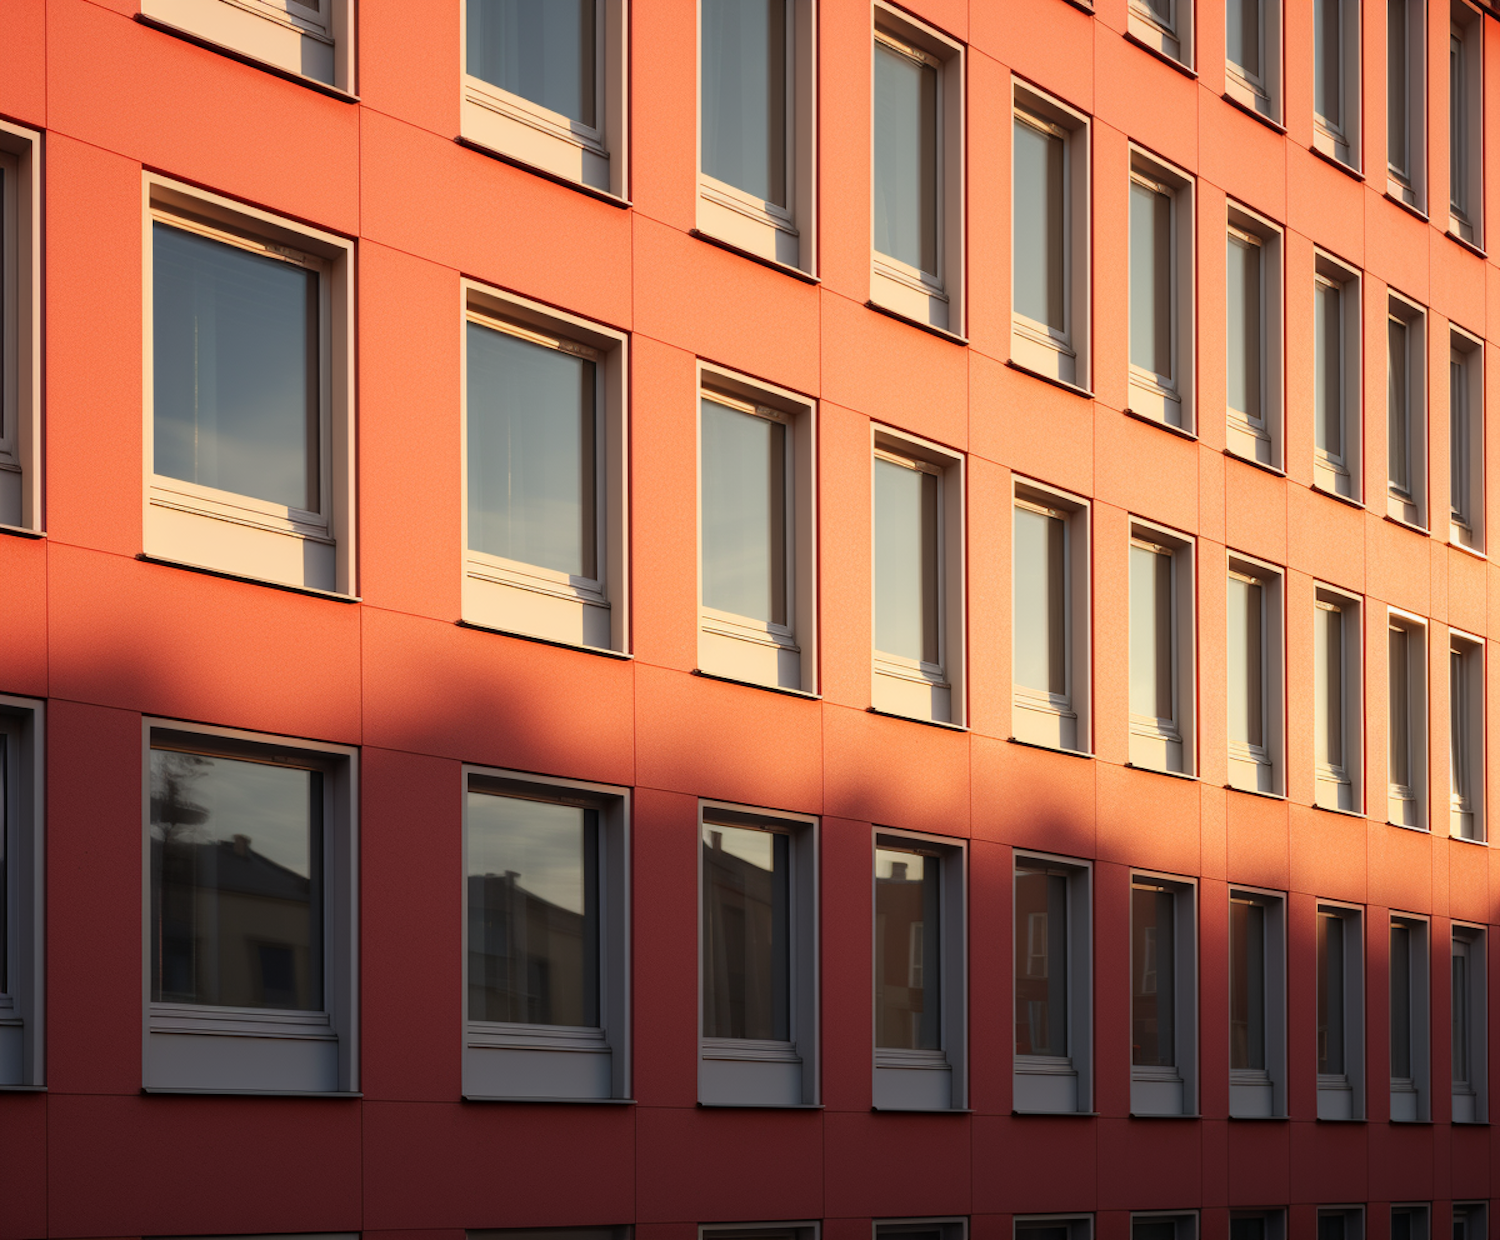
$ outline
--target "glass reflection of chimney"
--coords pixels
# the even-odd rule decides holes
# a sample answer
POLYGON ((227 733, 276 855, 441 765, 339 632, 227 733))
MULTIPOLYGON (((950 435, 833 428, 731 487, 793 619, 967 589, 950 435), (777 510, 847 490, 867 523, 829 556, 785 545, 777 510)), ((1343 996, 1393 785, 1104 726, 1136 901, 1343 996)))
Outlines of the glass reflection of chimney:
POLYGON ((907 881, 907 875, 908 865, 904 862, 893 862, 891 868, 890 881, 895 882, 903 882, 907 881))

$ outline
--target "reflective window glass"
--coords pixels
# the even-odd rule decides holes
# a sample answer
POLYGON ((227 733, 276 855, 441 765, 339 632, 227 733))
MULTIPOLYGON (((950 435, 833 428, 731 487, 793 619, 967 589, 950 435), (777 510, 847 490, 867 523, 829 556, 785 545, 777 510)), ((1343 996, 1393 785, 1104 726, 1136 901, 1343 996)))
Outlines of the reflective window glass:
POLYGON ((1064 874, 1022 866, 1015 873, 1015 966, 1016 1055, 1064 1056, 1068 1054, 1068 949, 1067 926, 1068 880, 1064 874))
POLYGON ((939 663, 938 602, 938 479, 936 474, 878 456, 874 463, 874 527, 875 646, 885 653, 931 664, 939 663))
POLYGON ((596 0, 466 0, 467 73, 591 128, 596 127, 596 0))
POLYGON ((882 848, 876 850, 875 909, 876 1045, 881 1047, 940 1050, 940 988, 941 984, 939 859, 930 855, 882 848))
POLYGON ((1135 885, 1131 894, 1132 984, 1131 1026, 1132 1030, 1132 1064, 1139 1066, 1175 1066, 1175 894, 1168 889, 1147 885, 1135 885))
POLYGON ((786 505, 786 425, 758 415, 737 410, 706 397, 701 400, 702 589, 704 606, 767 623, 787 624, 786 505))
POLYGON ((1130 190, 1129 255, 1130 281, 1130 364, 1169 381, 1175 377, 1174 365, 1172 271, 1172 224, 1173 204, 1171 196, 1132 179, 1130 190))
POLYGON ((1013 228, 1013 267, 1014 311, 1060 332, 1067 329, 1065 297, 1066 259, 1065 142, 1058 134, 1042 129, 1018 116, 1014 122, 1013 228))
POLYGON ((1017 685, 1060 696, 1067 694, 1066 540, 1067 522, 1055 515, 1019 505, 1014 508, 1013 616, 1014 622, 1014 680, 1017 685))
POLYGON ((877 40, 875 47, 874 86, 874 242, 876 250, 933 276, 938 272, 938 163, 937 134, 938 70, 877 40))
POLYGON ((702 166, 704 173, 764 201, 786 207, 787 17, 785 0, 701 0, 702 166))

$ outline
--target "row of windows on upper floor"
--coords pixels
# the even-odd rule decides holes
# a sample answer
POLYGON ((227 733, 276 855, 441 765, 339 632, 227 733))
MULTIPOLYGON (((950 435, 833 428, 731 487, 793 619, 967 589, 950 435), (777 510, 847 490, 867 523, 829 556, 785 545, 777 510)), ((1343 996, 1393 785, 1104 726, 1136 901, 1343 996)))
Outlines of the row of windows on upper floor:
MULTIPOLYGON (((1095 1093, 1096 994, 1128 980, 1132 1113, 1190 1115, 1200 1111, 1200 951, 1211 926, 1227 972, 1227 1063, 1230 1116, 1288 1117, 1289 1062, 1316 1060, 1318 1119, 1366 1119, 1378 1040, 1366 1037, 1367 985, 1387 1006, 1390 1120, 1488 1121, 1487 926, 1383 910, 1318 899, 1312 921, 1295 934, 1288 893, 1229 884, 1226 907, 1204 908, 1197 879, 1136 869, 1128 874, 1128 953, 1096 969, 1095 869, 1087 860, 1015 849, 1011 891, 1012 1002, 1014 1110, 1024 1113, 1092 1112, 1095 1093), (1308 1004, 1291 1003, 1297 976, 1308 976, 1308 1004), (1441 1108, 1433 1100, 1447 1067, 1452 1081, 1441 1108)), ((156 720, 143 721, 141 967, 147 1091, 358 1091, 359 751, 354 748, 156 720)), ((630 1097, 631 790, 470 766, 462 775, 462 859, 452 879, 463 928, 463 1093, 468 1098, 581 1100, 630 1097)), ((705 1105, 818 1106, 822 859, 817 817, 707 800, 698 802, 697 878, 682 894, 698 905, 699 1101, 705 1105)), ((875 826, 870 835, 873 1097, 877 1109, 942 1111, 968 1106, 969 1002, 971 924, 967 841, 875 826)), ((0 1085, 43 1083, 43 818, 39 802, 44 705, 9 697, 0 701, 0 838, 0 1085)))

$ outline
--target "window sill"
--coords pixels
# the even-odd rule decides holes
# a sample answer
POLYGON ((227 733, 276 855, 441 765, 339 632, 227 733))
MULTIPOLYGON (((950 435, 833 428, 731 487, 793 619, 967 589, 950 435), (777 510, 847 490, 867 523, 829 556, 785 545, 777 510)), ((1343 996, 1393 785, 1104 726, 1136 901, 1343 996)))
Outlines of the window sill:
POLYGON ((49 1088, 45 1085, 30 1085, 0 1084, 0 1093, 47 1093, 49 1088))
POLYGON ((5 535, 34 540, 47 539, 47 532, 26 527, 4 524, 0 524, 0 535, 5 535))
POLYGON ((497 627, 461 619, 455 622, 457 626, 481 632, 486 632, 569 650, 620 660, 633 660, 633 654, 608 648, 575 643, 497 627))
POLYGON ((1387 512, 1383 516, 1383 520, 1401 528, 1408 530, 1421 536, 1431 538, 1431 531, 1423 526, 1412 523, 1391 515, 1387 512))
POLYGON ((943 328, 938 327, 872 300, 867 300, 864 304, 871 310, 958 345, 967 347, 969 343, 968 338, 943 328))
POLYGON ((463 1094, 460 1099, 465 1102, 484 1103, 501 1103, 524 1104, 533 1103, 550 1105, 561 1104, 590 1105, 636 1105, 637 1099, 608 1098, 508 1096, 463 1094))
POLYGON ((1199 76, 1197 71, 1189 66, 1164 52, 1127 30, 1124 34, 1125 41, 1143 50, 1154 58, 1172 68, 1191 80, 1197 81, 1199 76))
POLYGON ((207 1088, 152 1086, 142 1085, 141 1093, 149 1095, 172 1096, 233 1096, 279 1098, 285 1097, 341 1099, 362 1099, 365 1095, 360 1091, 263 1090, 224 1088, 207 1088))
POLYGON ((954 732, 966 733, 970 731, 968 726, 949 722, 923 718, 869 706, 865 712, 879 716, 893 719, 906 721, 954 732))
POLYGON ((1315 1116, 1314 1121, 1319 1124, 1342 1125, 1362 1125, 1369 1122, 1365 1117, 1351 1117, 1342 1119, 1338 1119, 1329 1117, 1315 1116))
POLYGON ((1013 736, 1006 738, 1009 743, 1028 748, 1045 752, 1055 753, 1066 756, 1091 760, 1096 756, 1088 751, 1073 749, 1026 740, 1013 736))
POLYGON ((1433 1126, 1435 1121, 1428 1119, 1397 1119, 1393 1117, 1386 1122, 1394 1125, 1409 1126, 1433 1126))
POLYGON ((1237 452, 1229 448, 1224 448, 1223 453, 1226 457, 1276 477, 1285 479, 1287 476, 1286 471, 1282 468, 1261 462, 1237 452))
POLYGON ((498 161, 621 209, 630 209, 633 205, 632 201, 609 192, 548 170, 460 135, 453 140, 459 145, 476 153, 498 161))
POLYGON ((689 235, 699 240, 791 277, 801 282, 816 286, 821 284, 821 278, 802 269, 759 254, 697 228, 689 229, 689 235))
MULTIPOLYGON (((1453 1126, 1472 1127, 1490 1127, 1490 1121, 1486 1120, 1464 1120, 1450 1119, 1449 1123, 1453 1126)), ((29 1087, 9 1087, 12 1088, 31 1088, 29 1087)))
POLYGON ((1173 779, 1198 782, 1199 776, 1192 773, 1174 771, 1163 768, 1145 766, 1127 762, 1125 768, 1168 777, 1173 779))
POLYGON ((1007 359, 1004 364, 1008 367, 1019 372, 1071 393, 1089 400, 1095 399, 1094 393, 1089 389, 1069 382, 1029 367, 1012 359, 1007 359))
POLYGON ((1362 183, 1366 180, 1365 175, 1357 168, 1318 148, 1316 143, 1308 148, 1311 154, 1356 181, 1362 183))
POLYGON ((1076 1118, 1097 1118, 1102 1114, 1096 1111, 1044 1110, 1020 1110, 1012 1108, 1011 1115, 1017 1117, 1053 1117, 1076 1118))
POLYGON ((1282 793, 1269 792, 1246 788, 1231 784, 1222 785, 1227 790, 1259 798, 1284 802, 1288 800, 1288 796, 1282 793))
POLYGON ((1199 1120, 1203 1118, 1200 1113, 1139 1113, 1131 1111, 1128 1118, 1143 1120, 1167 1120, 1171 1121, 1182 1120, 1199 1120))
MULTIPOLYGON (((1458 541, 1454 541, 1451 536, 1446 545, 1451 549, 1461 552, 1480 561, 1488 562, 1490 558, 1486 552, 1458 541)), ((0 528, 1 533, 4 528, 0 528)))
POLYGON ((755 681, 751 681, 698 669, 694 669, 690 674, 694 676, 715 681, 812 701, 822 700, 822 695, 816 692, 771 685, 755 681))
POLYGON ((1095 14, 1095 9, 1092 3, 1087 0, 1064 0, 1064 2, 1069 4, 1082 12, 1091 15, 1095 14))
POLYGON ((721 1103, 705 1102, 700 1100, 696 1104, 697 1108, 717 1110, 746 1110, 750 1109, 767 1110, 820 1111, 825 1109, 825 1104, 817 1103, 721 1103))
POLYGON ((1430 219, 1426 211, 1418 207, 1414 204, 1408 203, 1387 189, 1383 196, 1387 200, 1404 211, 1425 223, 1430 223, 1430 219))
POLYGON ((1266 126, 1279 135, 1285 136, 1287 132, 1286 126, 1279 121, 1255 109, 1248 104, 1225 91, 1221 96, 1223 100, 1248 116, 1266 126))
POLYGON ((1231 1112, 1227 1117, 1230 1122, 1246 1122, 1253 1123, 1274 1122, 1287 1123, 1291 1118, 1287 1115, 1269 1115, 1263 1116, 1237 1115, 1231 1112))
POLYGON ((1122 411, 1125 416, 1139 422, 1165 431, 1175 436, 1188 441, 1197 442, 1199 437, 1195 432, 1179 427, 1174 426, 1157 418, 1127 408, 1122 411))
POLYGON ((1468 837, 1452 835, 1451 834, 1445 838, 1457 843, 1485 848, 1489 847, 1489 841, 1486 839, 1473 839, 1468 837))
POLYGON ((916 1107, 884 1107, 872 1105, 870 1109, 872 1113, 891 1114, 935 1114, 969 1115, 974 1113, 973 1108, 938 1108, 916 1107))
POLYGON ((1348 506, 1364 511, 1367 507, 1363 501, 1352 497, 1343 495, 1319 485, 1315 482, 1309 485, 1309 490, 1348 506))
POLYGON ((236 573, 142 552, 136 555, 136 560, 233 581, 237 581, 345 604, 355 604, 363 602, 360 596, 318 589, 245 574, 236 573))
POLYGON ((1487 251, 1482 247, 1464 238, 1450 228, 1444 230, 1444 235, 1462 248, 1481 258, 1487 258, 1487 251))
POLYGON ((1366 819, 1367 815, 1361 811, 1355 810, 1346 810, 1314 802, 1310 808, 1318 811, 1356 819, 1366 819))
POLYGON ((192 33, 170 23, 143 13, 137 13, 134 18, 136 22, 156 31, 212 52, 340 101, 353 104, 361 102, 359 96, 313 78, 297 73, 222 44, 192 33))
POLYGON ((1418 834, 1430 836, 1432 834, 1429 828, 1424 826, 1416 826, 1396 823, 1387 820, 1385 825, 1398 829, 1418 834))

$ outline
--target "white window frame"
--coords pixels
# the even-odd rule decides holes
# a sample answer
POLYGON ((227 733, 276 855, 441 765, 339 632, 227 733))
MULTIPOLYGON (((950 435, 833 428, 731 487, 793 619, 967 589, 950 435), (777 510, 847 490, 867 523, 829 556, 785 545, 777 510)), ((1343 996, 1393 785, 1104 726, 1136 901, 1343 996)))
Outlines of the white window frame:
POLYGON ((1480 842, 1487 841, 1486 786, 1486 664, 1487 648, 1484 638, 1449 628, 1449 722, 1450 790, 1449 834, 1456 838, 1480 842), (1463 798, 1456 786, 1461 765, 1471 794, 1463 798), (1454 657, 1459 660, 1458 674, 1461 684, 1454 686, 1454 657))
MULTIPOLYGON (((1341 998, 1344 1041, 1344 1072, 1336 1074, 1317 1074, 1317 1119, 1322 1120, 1362 1120, 1365 1116, 1365 1095, 1364 928, 1364 911, 1362 907, 1318 899, 1314 915, 1326 914, 1338 917, 1344 922, 1342 937, 1342 969, 1344 985, 1341 998)), ((1313 1051, 1316 1070, 1316 995, 1318 962, 1315 957, 1313 973, 1314 993, 1313 1051)))
POLYGON ((42 134, 0 119, 0 181, 4 181, 0 205, 0 531, 40 534, 43 527, 41 315, 42 261, 41 228, 42 134))
POLYGON ((698 670, 717 677, 810 694, 818 693, 818 489, 817 485, 818 401, 700 360, 698 369, 697 461, 698 597, 699 603, 698 670), (787 625, 777 625, 711 609, 702 603, 702 399, 710 399, 745 413, 785 425, 785 534, 787 625))
POLYGON ((1284 302, 1284 242, 1281 227, 1232 200, 1227 203, 1226 244, 1257 245, 1260 249, 1261 301, 1260 415, 1233 409, 1226 404, 1228 452, 1279 471, 1285 468, 1285 393, 1283 343, 1285 325, 1284 302))
MULTIPOLYGON (((1067 1054, 1060 1057, 1013 1054, 1013 1110, 1018 1113, 1053 1114, 1093 1112, 1093 959, 1092 916, 1093 866, 1087 861, 1048 854, 1017 850, 1012 857, 1012 901, 1017 872, 1021 869, 1040 870, 1065 878, 1067 897, 1067 1054)), ((1012 979, 1013 1022, 1019 1020, 1016 978, 1012 979)))
MULTIPOLYGON (((1362 76, 1360 0, 1327 0, 1339 5, 1340 49, 1340 105, 1344 119, 1342 124, 1336 124, 1319 114, 1313 104, 1313 151, 1358 172, 1362 169, 1361 140, 1362 76)), ((1317 48, 1316 16, 1314 13, 1314 32, 1309 45, 1316 64, 1317 48)))
POLYGON ((628 446, 629 337, 625 333, 467 279, 460 281, 460 430, 462 621, 467 625, 606 653, 629 654, 629 525, 628 446), (467 324, 471 322, 596 362, 596 578, 583 578, 469 549, 468 527, 467 324))
POLYGON ((786 0, 786 186, 787 206, 771 203, 708 175, 702 168, 702 2, 697 5, 698 34, 695 52, 698 88, 697 175, 696 228, 701 234, 752 256, 817 277, 817 207, 818 23, 817 0, 786 0))
POLYGON ((874 0, 871 46, 871 113, 874 117, 874 58, 879 44, 931 66, 937 71, 937 265, 941 269, 930 274, 877 250, 874 243, 874 127, 872 122, 870 205, 871 241, 870 304, 916 324, 962 339, 966 333, 966 128, 965 105, 967 83, 966 46, 881 0, 874 0))
POLYGON ((467 73, 467 5, 461 2, 458 74, 460 86, 460 135, 466 143, 556 180, 623 203, 628 203, 629 77, 630 0, 595 0, 595 79, 596 125, 588 126, 467 73))
MULTIPOLYGON (((1090 117, 1012 77, 1012 156, 1014 152, 1014 124, 1027 124, 1064 142, 1063 210, 1064 224, 1064 329, 1060 331, 1016 312, 1012 296, 1011 360, 1014 365, 1087 392, 1092 385, 1091 312, 1092 232, 1091 224, 1092 140, 1090 117)), ((1018 242, 1012 221, 1011 240, 1013 254, 1018 242)))
MULTIPOLYGON (((1407 932, 1410 1007, 1406 1015, 1409 1025, 1410 1078, 1396 1078, 1393 1065, 1390 1058, 1390 1122, 1426 1122, 1431 1119, 1430 1056, 1430 924, 1426 917, 1395 911, 1389 916, 1390 929, 1403 929, 1407 932)), ((1391 937, 1387 935, 1387 1007, 1392 1024, 1396 1018, 1394 991, 1391 982, 1394 972, 1394 962, 1389 955, 1391 937)), ((1394 1048, 1388 1045, 1388 1057, 1394 1048)))
MULTIPOLYGON (((1460 942, 1468 959, 1468 994, 1464 997, 1467 1020, 1466 1034, 1470 1061, 1469 1079, 1451 1081, 1451 1119, 1454 1124, 1488 1123, 1488 1041, 1487 926, 1453 922, 1450 933, 1450 953, 1457 955, 1460 942)), ((1453 1014, 1453 1000, 1450 962, 1449 980, 1449 1013, 1451 1022, 1453 1014)))
MULTIPOLYGON (((1341 346, 1340 369, 1340 426, 1341 454, 1335 455, 1317 447, 1314 435, 1314 486, 1336 496, 1362 503, 1363 490, 1362 369, 1362 278, 1359 271, 1321 251, 1316 251, 1314 288, 1320 285, 1337 289, 1340 303, 1341 346)), ((1314 325, 1314 358, 1318 346, 1314 325)), ((1311 321, 1316 324, 1316 312, 1311 321)))
POLYGON ((700 799, 696 848, 698 885, 698 1102, 700 1106, 735 1107, 814 1108, 820 1104, 819 905, 819 820, 813 816, 700 799), (702 841, 705 824, 714 820, 788 836, 788 933, 789 1040, 710 1038, 703 1033, 704 925, 702 841))
MULTIPOLYGON (((1135 1116, 1177 1115, 1194 1117, 1199 1111, 1198 1050, 1198 885, 1195 879, 1141 870, 1130 870, 1130 893, 1140 886, 1163 890, 1173 896, 1173 1006, 1174 1010, 1173 1033, 1174 1065, 1166 1066, 1131 1065, 1130 1115, 1135 1116)), ((1134 968, 1132 960, 1127 964, 1125 986, 1127 1025, 1133 1018, 1131 1007, 1134 968)), ((1133 952, 1134 926, 1127 950, 1133 952)))
MULTIPOLYGON (((1406 29, 1405 36, 1407 109, 1400 121, 1405 127, 1408 168, 1398 168, 1390 159, 1391 93, 1392 60, 1389 38, 1386 45, 1387 142, 1387 196, 1425 215, 1427 207, 1427 164, 1426 135, 1427 127, 1426 34, 1427 0, 1406 0, 1406 29)), ((1387 36, 1390 20, 1389 6, 1392 0, 1387 0, 1387 36)))
MULTIPOLYGON (((1260 586, 1262 611, 1261 638, 1261 705, 1264 745, 1257 747, 1228 742, 1228 787, 1280 796, 1286 792, 1284 751, 1285 745, 1285 579, 1283 570, 1231 550, 1227 552, 1227 575, 1260 586)), ((1229 665, 1226 649, 1226 674, 1229 665)))
MULTIPOLYGON (((1195 367, 1196 353, 1196 181, 1190 174, 1133 145, 1130 149, 1130 184, 1137 184, 1169 198, 1171 214, 1170 262, 1172 375, 1158 375, 1129 362, 1128 412, 1195 435, 1197 428, 1195 367)), ((1187 10, 1191 0, 1172 0, 1187 10)), ((1127 244, 1126 262, 1134 261, 1127 244)))
POLYGON ((46 1083, 45 931, 46 927, 45 702, 0 694, 0 847, 4 848, 3 895, 0 910, 5 916, 5 986, 0 991, 0 1091, 43 1089, 46 1083))
POLYGON ((353 1095, 359 1091, 359 750, 350 746, 146 717, 142 719, 142 1049, 144 1093, 353 1095), (278 760, 320 771, 323 776, 323 1011, 301 1012, 153 1002, 151 994, 151 751, 157 735, 177 747, 211 756, 278 760))
POLYGON ((240 58, 270 68, 280 76, 303 81, 327 92, 349 97, 356 95, 356 43, 358 26, 355 0, 327 0, 316 8, 294 0, 141 0, 141 18, 154 27, 223 49, 240 58))
MULTIPOLYGON (((1314 742, 1314 804, 1324 809, 1360 815, 1363 811, 1364 725, 1363 627, 1364 603, 1361 597, 1320 582, 1314 582, 1314 622, 1317 609, 1334 610, 1340 614, 1342 711, 1341 728, 1343 751, 1340 762, 1323 762, 1318 759, 1316 736, 1314 742)), ((1312 706, 1314 730, 1318 727, 1316 697, 1321 690, 1316 684, 1312 706)), ((1314 657, 1316 666, 1320 638, 1314 632, 1314 657)))
POLYGON ((1131 766, 1189 776, 1197 774, 1196 713, 1197 700, 1195 538, 1131 515, 1126 546, 1128 583, 1130 546, 1137 544, 1171 555, 1173 561, 1172 652, 1176 717, 1168 721, 1129 713, 1129 757, 1131 766))
MULTIPOLYGON (((1423 530, 1428 528, 1428 489, 1427 330, 1427 315, 1424 309, 1392 291, 1388 296, 1387 323, 1398 322, 1404 326, 1406 343, 1405 428, 1409 486, 1403 489, 1393 479, 1390 467, 1392 444, 1387 443, 1387 515, 1404 524, 1423 530)), ((1388 437, 1395 429, 1393 411, 1387 408, 1388 437)), ((1391 364, 1388 327, 1387 332, 1388 373, 1391 364)), ((1389 406, 1391 387, 1388 377, 1387 402, 1389 406)))
POLYGON ((938 601, 939 663, 912 660, 879 650, 874 644, 874 624, 871 628, 872 662, 872 706, 878 712, 960 727, 967 727, 966 632, 966 483, 964 454, 887 427, 871 424, 871 614, 873 619, 876 591, 874 580, 874 467, 877 459, 885 458, 938 476, 938 601))
POLYGON ((1486 461, 1484 344, 1481 339, 1450 324, 1449 334, 1450 354, 1448 373, 1449 430, 1449 543, 1481 555, 1487 552, 1486 511, 1486 461), (1455 409, 1460 403, 1463 425, 1455 430, 1455 409), (1454 494, 1454 474, 1461 474, 1460 494, 1454 494), (1453 378, 1455 369, 1459 371, 1461 388, 1456 391, 1453 378))
POLYGON ((1458 134, 1452 133, 1454 96, 1453 83, 1449 83, 1450 181, 1447 231, 1456 238, 1482 251, 1485 247, 1485 101, 1484 46, 1485 23, 1481 13, 1461 0, 1451 0, 1450 49, 1450 79, 1454 41, 1459 44, 1463 77, 1460 84, 1462 119, 1458 134), (1452 162, 1455 152, 1464 161, 1461 193, 1464 201, 1454 203, 1452 162))
POLYGON ((460 873, 463 941, 460 1001, 464 1027, 462 1071, 462 1096, 469 1101, 618 1101, 630 1098, 630 859, 631 789, 465 764, 462 768, 463 825, 460 873), (468 1014, 468 797, 471 792, 582 806, 597 814, 599 961, 599 1024, 598 1029, 472 1020, 468 1014))
MULTIPOLYGON (((940 1050, 873 1047, 872 1104, 876 1111, 950 1112, 968 1109, 968 958, 967 939, 968 917, 967 863, 968 841, 877 826, 871 835, 871 946, 878 931, 875 910, 875 851, 884 848, 915 851, 938 862, 939 871, 941 980, 940 985, 940 1050)), ((877 953, 871 950, 872 1033, 881 980, 876 973, 877 953)))
POLYGON ((1282 121, 1282 48, 1283 14, 1280 0, 1260 0, 1260 16, 1261 74, 1252 74, 1226 56, 1225 69, 1225 95, 1248 110, 1258 114, 1277 124, 1282 121))
POLYGON ((1194 68, 1194 0, 1165 0, 1169 16, 1165 22, 1152 12, 1146 0, 1130 0, 1127 11, 1127 34, 1135 41, 1169 60, 1174 61, 1190 70, 1194 68))
MULTIPOLYGON (((1057 518, 1064 523, 1064 632, 1061 636, 1067 658, 1066 693, 1059 696, 1013 682, 1012 711, 1012 737, 1018 741, 1085 754, 1092 753, 1091 673, 1092 667, 1091 528, 1090 500, 1017 475, 1013 479, 1012 513, 1022 507, 1057 518)), ((1017 601, 1012 573, 1013 614, 1017 601)))
POLYGON ((148 557, 236 577, 348 598, 357 594, 354 332, 354 244, 343 238, 147 172, 142 177, 143 274, 143 381, 144 549, 148 557), (235 248, 274 257, 320 274, 320 466, 319 511, 305 511, 154 473, 154 226, 158 222, 235 248))
POLYGON ((1394 608, 1387 608, 1388 630, 1400 629, 1407 632, 1407 689, 1408 719, 1402 723, 1396 720, 1387 653, 1387 821, 1392 825, 1421 830, 1428 830, 1427 796, 1428 784, 1428 673, 1427 669, 1428 633, 1426 622, 1421 618, 1394 608), (1398 742, 1407 744, 1411 783, 1403 785, 1395 782, 1390 760, 1393 749, 1398 742))
MULTIPOLYGON (((1288 1114, 1287 1096, 1286 893, 1231 884, 1228 901, 1255 904, 1263 909, 1263 933, 1264 993, 1262 1001, 1266 1065, 1264 1069, 1230 1069, 1229 1114, 1233 1117, 1256 1118, 1282 1118, 1288 1114)), ((1232 934, 1226 933, 1226 978, 1232 978, 1233 960, 1232 934)))

